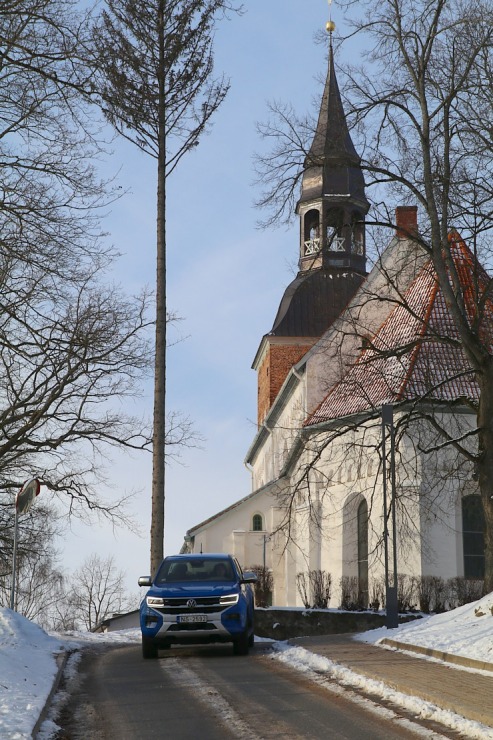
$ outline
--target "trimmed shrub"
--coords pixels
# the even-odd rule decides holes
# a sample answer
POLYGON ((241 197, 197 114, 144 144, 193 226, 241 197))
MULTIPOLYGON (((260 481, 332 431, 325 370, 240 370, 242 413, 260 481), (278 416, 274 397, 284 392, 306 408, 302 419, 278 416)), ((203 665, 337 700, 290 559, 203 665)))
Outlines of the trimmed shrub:
POLYGON ((332 579, 331 574, 321 570, 311 570, 307 572, 299 572, 296 577, 297 589, 305 608, 324 609, 328 608, 331 595, 332 579))
POLYGON ((340 608, 346 610, 354 611, 355 610, 362 610, 364 607, 359 589, 359 582, 357 577, 353 576, 342 576, 340 580, 341 599, 340 608))
POLYGON ((331 574, 321 570, 313 570, 309 572, 310 587, 313 599, 313 608, 327 609, 331 595, 332 579, 331 574))
POLYGON ((246 569, 253 572, 257 577, 257 581, 254 585, 255 605, 259 607, 267 607, 272 605, 273 577, 272 573, 267 567, 256 565, 246 569))
POLYGON ((479 579, 468 579, 464 577, 457 577, 449 580, 449 608, 455 608, 482 598, 485 594, 484 587, 484 581, 479 579))

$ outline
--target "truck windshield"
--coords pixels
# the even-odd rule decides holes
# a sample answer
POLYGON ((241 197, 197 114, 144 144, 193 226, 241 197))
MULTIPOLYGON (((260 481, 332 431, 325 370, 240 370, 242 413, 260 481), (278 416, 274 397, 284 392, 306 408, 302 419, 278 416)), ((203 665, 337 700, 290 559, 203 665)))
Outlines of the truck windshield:
POLYGON ((206 581, 212 582, 218 581, 225 582, 235 580, 233 569, 230 561, 223 559, 188 559, 180 558, 179 560, 171 559, 165 559, 162 564, 159 570, 155 581, 157 585, 164 583, 177 582, 206 581))

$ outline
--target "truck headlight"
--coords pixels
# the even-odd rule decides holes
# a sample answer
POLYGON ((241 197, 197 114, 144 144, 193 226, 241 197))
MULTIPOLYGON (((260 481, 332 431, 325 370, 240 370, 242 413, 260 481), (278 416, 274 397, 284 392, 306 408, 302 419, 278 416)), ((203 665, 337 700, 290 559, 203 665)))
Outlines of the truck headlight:
POLYGON ((239 600, 239 594, 232 594, 230 595, 225 595, 220 597, 220 605, 225 606, 231 606, 237 604, 239 600))
POLYGON ((163 608, 164 606, 164 599, 160 597, 148 596, 146 598, 147 607, 148 606, 152 608, 163 608))

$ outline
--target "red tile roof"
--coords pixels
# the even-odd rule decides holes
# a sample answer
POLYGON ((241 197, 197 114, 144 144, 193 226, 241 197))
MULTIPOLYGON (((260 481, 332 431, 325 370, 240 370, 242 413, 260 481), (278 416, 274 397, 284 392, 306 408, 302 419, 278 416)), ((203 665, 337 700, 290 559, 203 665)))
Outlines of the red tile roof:
MULTIPOLYGON (((334 386, 316 410, 305 422, 305 427, 376 408, 382 405, 410 400, 426 399, 436 401, 451 401, 463 397, 477 403, 479 397, 479 388, 461 345, 456 327, 448 309, 431 260, 422 268, 406 292, 401 302, 395 306, 343 379, 334 386)), ((493 303, 491 279, 457 233, 453 232, 449 237, 450 250, 460 284, 466 313, 470 326, 478 332, 484 344, 493 352, 493 303)))

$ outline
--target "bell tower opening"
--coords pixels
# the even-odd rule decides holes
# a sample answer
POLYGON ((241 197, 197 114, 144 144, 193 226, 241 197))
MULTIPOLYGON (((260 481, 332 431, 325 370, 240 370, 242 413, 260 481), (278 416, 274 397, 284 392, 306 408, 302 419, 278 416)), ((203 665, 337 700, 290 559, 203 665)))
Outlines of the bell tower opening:
POLYGON ((347 250, 346 240, 344 234, 344 212, 339 208, 330 207, 326 212, 326 247, 329 252, 342 252, 347 250))
POLYGON ((351 217, 351 222, 352 240, 351 251, 356 254, 362 256, 366 253, 365 236, 365 226, 364 217, 361 213, 354 211, 351 217))
POLYGON ((322 247, 322 243, 320 231, 320 212, 317 208, 312 208, 305 213, 302 222, 302 235, 301 258, 305 257, 316 256, 320 251, 322 247))

